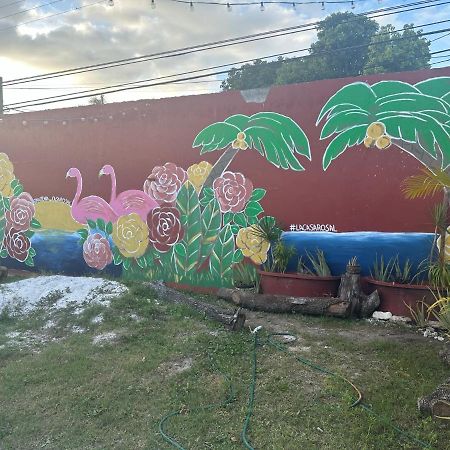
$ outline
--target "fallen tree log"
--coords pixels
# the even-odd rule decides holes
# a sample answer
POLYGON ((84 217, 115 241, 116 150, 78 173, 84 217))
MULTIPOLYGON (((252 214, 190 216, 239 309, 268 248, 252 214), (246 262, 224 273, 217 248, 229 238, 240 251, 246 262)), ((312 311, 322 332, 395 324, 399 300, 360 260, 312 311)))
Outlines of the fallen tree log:
POLYGON ((146 283, 147 286, 155 291, 159 298, 170 303, 181 305, 186 305, 204 314, 208 317, 225 325, 232 331, 240 331, 244 326, 246 317, 243 311, 239 308, 234 311, 227 310, 202 302, 174 289, 168 287, 161 282, 156 282, 154 283, 146 283))
POLYGON ((450 377, 445 382, 438 386, 434 392, 427 396, 421 397, 418 401, 418 407, 420 412, 425 415, 430 415, 434 417, 443 419, 450 420, 450 377))
POLYGON ((348 317, 352 316, 363 317, 370 317, 379 305, 380 301, 377 290, 368 296, 362 292, 360 284, 360 269, 358 265, 354 264, 347 267, 347 272, 342 276, 338 297, 296 297, 268 294, 259 294, 241 290, 223 288, 218 290, 217 295, 221 298, 231 301, 238 306, 254 310, 269 312, 285 313, 290 312, 299 313, 309 315, 320 315, 338 317, 348 317))

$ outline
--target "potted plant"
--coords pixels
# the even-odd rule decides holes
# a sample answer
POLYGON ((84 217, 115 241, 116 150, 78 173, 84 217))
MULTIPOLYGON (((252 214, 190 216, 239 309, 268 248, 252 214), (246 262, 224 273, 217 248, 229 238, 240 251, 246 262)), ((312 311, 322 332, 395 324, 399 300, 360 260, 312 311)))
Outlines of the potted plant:
POLYGON ((435 294, 433 290, 423 277, 424 270, 414 275, 412 271, 412 265, 408 259, 402 265, 398 255, 385 262, 383 256, 376 258, 371 272, 371 276, 367 280, 369 287, 373 290, 377 289, 380 297, 380 303, 379 310, 383 311, 390 312, 394 315, 405 316, 413 318, 411 312, 419 304, 423 303, 429 306, 433 304, 435 298, 435 294))
POLYGON ((274 221, 266 221, 262 220, 255 231, 256 235, 270 243, 267 261, 261 265, 259 271, 261 292, 267 294, 282 295, 300 297, 323 297, 327 296, 336 297, 338 292, 340 277, 332 275, 323 252, 319 249, 315 255, 307 253, 307 262, 304 262, 302 257, 298 258, 297 272, 287 272, 288 265, 295 257, 297 253, 295 248, 287 246, 283 243, 281 227, 274 221))

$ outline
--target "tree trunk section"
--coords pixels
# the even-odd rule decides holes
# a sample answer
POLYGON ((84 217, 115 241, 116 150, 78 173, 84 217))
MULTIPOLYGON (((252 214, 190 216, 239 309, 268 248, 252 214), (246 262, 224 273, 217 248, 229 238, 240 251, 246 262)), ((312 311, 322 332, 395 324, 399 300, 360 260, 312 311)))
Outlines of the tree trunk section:
POLYGON ((392 138, 392 144, 395 145, 402 150, 416 158, 420 162, 428 168, 442 170, 442 156, 441 151, 439 147, 435 148, 437 154, 437 158, 434 158, 416 143, 407 142, 401 139, 392 138))
POLYGON ((214 180, 222 175, 222 174, 228 167, 237 153, 238 153, 239 149, 235 149, 229 146, 222 154, 219 159, 215 163, 202 188, 207 187, 212 187, 214 180))
POLYGON ((377 290, 368 296, 362 292, 360 284, 360 266, 347 266, 347 272, 342 276, 338 297, 292 297, 279 295, 265 294, 258 294, 250 292, 224 288, 218 290, 217 295, 221 298, 231 301, 235 304, 242 307, 254 310, 278 313, 299 313, 307 315, 314 315, 340 317, 348 317, 352 316, 361 317, 370 317, 374 311, 378 308, 380 301, 377 290))
POLYGON ((208 317, 225 325, 232 331, 240 331, 244 326, 246 318, 244 313, 239 309, 233 311, 222 309, 195 299, 174 289, 168 287, 159 281, 154 283, 145 283, 148 287, 156 292, 159 298, 167 302, 179 305, 186 305, 204 314, 208 317))

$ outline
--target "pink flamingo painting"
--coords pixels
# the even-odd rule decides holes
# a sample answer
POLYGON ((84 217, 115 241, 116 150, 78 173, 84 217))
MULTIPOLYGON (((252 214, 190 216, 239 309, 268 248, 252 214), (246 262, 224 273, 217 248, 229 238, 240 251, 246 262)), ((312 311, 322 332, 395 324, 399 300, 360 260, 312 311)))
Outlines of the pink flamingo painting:
POLYGON ((133 213, 137 213, 145 223, 149 212, 159 205, 156 201, 144 192, 140 190, 128 190, 116 195, 116 177, 114 169, 111 165, 104 165, 100 171, 98 176, 106 175, 110 175, 112 184, 111 187, 111 192, 110 205, 114 211, 118 216, 127 215, 133 213))
POLYGON ((70 168, 66 174, 66 178, 72 177, 77 179, 77 189, 71 205, 71 213, 73 218, 80 223, 87 224, 88 219, 95 221, 100 218, 107 222, 117 222, 118 216, 107 202, 102 198, 98 196, 93 196, 93 195, 85 197, 80 200, 82 189, 82 177, 80 171, 76 168, 70 168))

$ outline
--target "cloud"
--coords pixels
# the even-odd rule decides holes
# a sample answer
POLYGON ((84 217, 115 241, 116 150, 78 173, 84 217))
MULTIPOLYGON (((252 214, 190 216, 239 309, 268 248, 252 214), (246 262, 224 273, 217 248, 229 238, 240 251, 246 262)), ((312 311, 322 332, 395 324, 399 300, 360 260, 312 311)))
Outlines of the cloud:
MULTIPOLYGON (((226 8, 208 5, 196 5, 193 13, 189 6, 164 0, 156 0, 157 8, 152 10, 148 0, 115 0, 115 7, 108 7, 106 3, 88 7, 69 13, 19 26, 7 32, 1 32, 4 28, 67 10, 72 6, 72 2, 66 1, 56 4, 53 8, 44 10, 38 9, 0 21, 1 50, 0 57, 4 79, 9 79, 159 52, 317 21, 326 14, 338 9, 345 10, 345 5, 322 12, 319 5, 304 6, 295 8, 268 4, 264 12, 259 11, 259 6, 235 7, 228 13, 226 8)), ((5 89, 5 104, 100 86, 163 76, 308 47, 316 39, 314 30, 300 33, 238 45, 224 47, 186 55, 134 64, 72 76, 40 81, 18 87, 40 87, 43 89, 5 89)), ((108 101, 117 101, 217 91, 220 83, 189 83, 170 85, 107 95, 108 101)), ((360 10, 373 9, 373 2, 358 2, 360 10)), ((29 8, 41 2, 25 2, 23 8, 29 8)), ((0 17, 12 11, 5 8, 0 10, 0 17)), ((96 0, 82 0, 81 5, 88 5, 96 0)), ((80 104, 87 101, 79 100, 66 105, 80 104)), ((387 22, 392 23, 395 16, 388 16, 387 22)), ((63 103, 47 107, 62 107, 63 103)))

